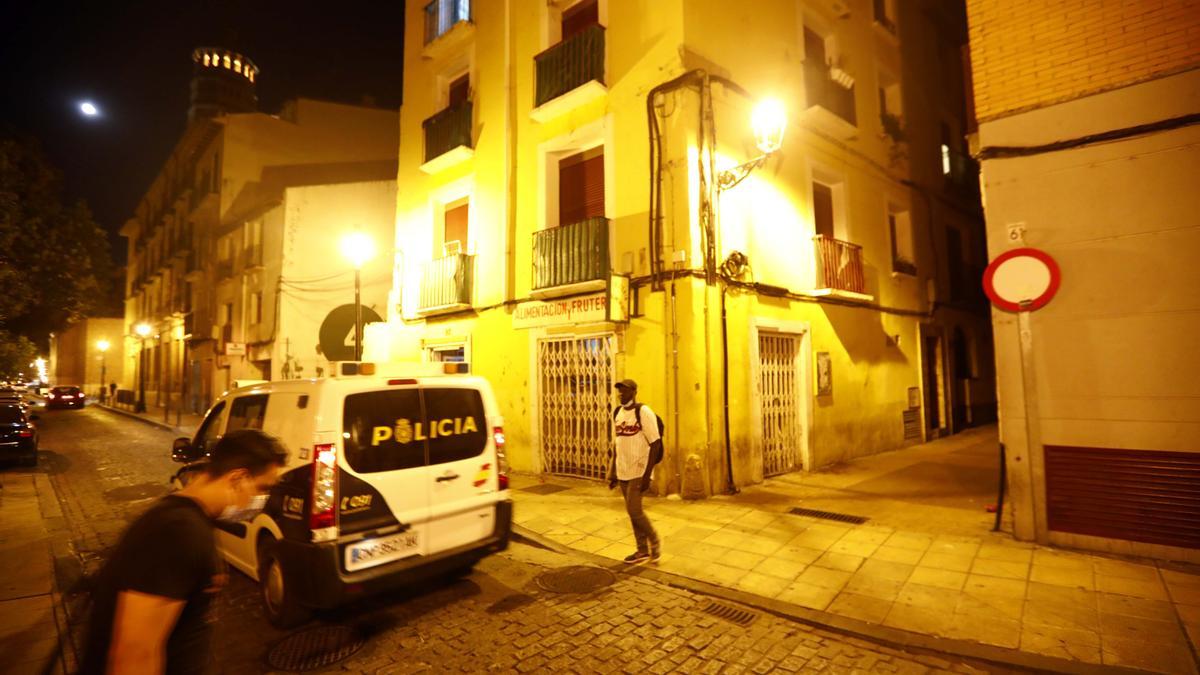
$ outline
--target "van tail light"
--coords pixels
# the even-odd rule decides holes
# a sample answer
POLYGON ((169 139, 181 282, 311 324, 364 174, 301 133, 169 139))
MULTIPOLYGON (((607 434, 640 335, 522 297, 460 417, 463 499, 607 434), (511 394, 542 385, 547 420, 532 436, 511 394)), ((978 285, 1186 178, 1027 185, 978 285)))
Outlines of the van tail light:
POLYGON ((309 525, 312 530, 334 527, 336 523, 336 495, 337 473, 336 446, 332 444, 322 444, 314 446, 313 461, 313 494, 309 525))
POLYGON ((509 481, 508 472, 509 468, 505 451, 505 435, 502 427, 497 426, 493 428, 493 438, 496 450, 497 462, 498 490, 507 490, 509 487, 509 481))

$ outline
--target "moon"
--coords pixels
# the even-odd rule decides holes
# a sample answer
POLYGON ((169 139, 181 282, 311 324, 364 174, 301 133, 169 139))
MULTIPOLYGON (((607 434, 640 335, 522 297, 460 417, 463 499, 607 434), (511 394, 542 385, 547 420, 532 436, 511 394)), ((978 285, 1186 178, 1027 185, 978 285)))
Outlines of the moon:
POLYGON ((86 116, 91 117, 97 116, 99 114, 99 110, 91 101, 84 101, 79 106, 80 111, 86 116))

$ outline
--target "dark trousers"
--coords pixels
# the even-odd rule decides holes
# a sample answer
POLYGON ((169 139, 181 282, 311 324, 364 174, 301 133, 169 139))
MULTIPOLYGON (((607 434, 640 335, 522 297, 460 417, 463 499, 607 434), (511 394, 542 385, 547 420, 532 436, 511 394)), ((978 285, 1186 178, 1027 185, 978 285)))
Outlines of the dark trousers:
POLYGON ((641 484, 642 478, 632 480, 625 480, 619 481, 628 514, 632 525, 638 552, 643 553, 655 553, 659 551, 660 542, 657 534, 643 509, 641 484))

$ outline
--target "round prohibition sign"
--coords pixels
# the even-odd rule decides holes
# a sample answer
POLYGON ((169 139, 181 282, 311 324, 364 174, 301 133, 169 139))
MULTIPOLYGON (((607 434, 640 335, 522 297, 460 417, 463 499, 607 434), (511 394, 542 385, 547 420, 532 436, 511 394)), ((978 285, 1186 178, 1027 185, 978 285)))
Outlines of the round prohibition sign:
POLYGON ((1000 309, 1012 312, 1036 310, 1046 305, 1056 294, 1061 283, 1061 272, 1055 260, 1046 252, 1032 248, 1017 248, 1001 254, 988 265, 983 276, 983 285, 985 292, 993 304, 1000 309))

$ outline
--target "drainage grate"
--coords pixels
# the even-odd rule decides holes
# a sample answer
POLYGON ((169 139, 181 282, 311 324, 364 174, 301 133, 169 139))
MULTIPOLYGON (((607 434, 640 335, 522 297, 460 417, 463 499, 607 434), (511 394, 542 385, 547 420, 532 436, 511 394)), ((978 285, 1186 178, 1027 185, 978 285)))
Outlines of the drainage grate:
POLYGON ((738 607, 709 600, 705 606, 701 608, 702 612, 709 614, 715 617, 742 627, 747 627, 758 618, 758 614, 738 607))
POLYGON ((564 486, 544 483, 540 484, 521 488, 518 490, 533 494, 542 495, 548 495, 567 490, 571 488, 564 486))
POLYGON ((547 571, 541 574, 535 580, 538 587, 548 592, 567 594, 577 594, 590 593, 612 585, 616 580, 616 576, 610 571, 599 567, 587 566, 571 566, 547 571))
POLYGON ((870 518, 865 517, 796 507, 791 509, 789 513, 796 515, 822 519, 855 524, 862 524, 867 522, 870 518))
POLYGON ((357 631, 347 626, 319 626, 294 633, 282 639, 271 648, 266 657, 267 664, 274 669, 296 672, 320 669, 342 661, 348 658, 364 646, 365 640, 357 631))

